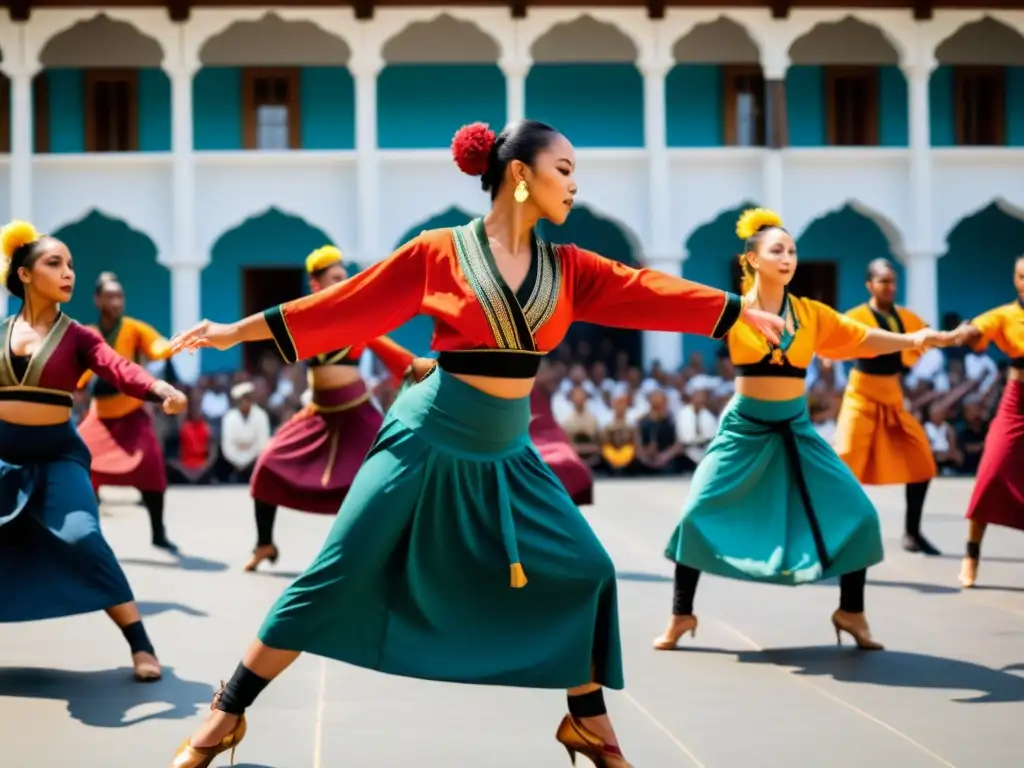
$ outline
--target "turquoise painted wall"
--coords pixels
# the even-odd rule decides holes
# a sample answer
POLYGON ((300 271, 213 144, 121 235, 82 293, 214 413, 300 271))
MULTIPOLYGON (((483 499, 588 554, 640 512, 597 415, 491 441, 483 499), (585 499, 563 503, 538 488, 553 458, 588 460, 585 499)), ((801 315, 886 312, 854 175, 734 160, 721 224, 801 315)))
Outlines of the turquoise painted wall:
POLYGON ((552 125, 567 135, 576 147, 642 147, 644 142, 642 75, 632 63, 584 64, 539 63, 533 66, 527 76, 525 86, 526 116, 552 125))
POLYGON ((93 296, 95 281, 101 271, 112 270, 118 275, 126 292, 126 313, 152 325, 164 334, 171 334, 170 273, 156 261, 157 249, 152 240, 145 234, 132 229, 124 222, 94 210, 80 221, 57 229, 53 234, 66 243, 72 254, 76 276, 76 288, 71 301, 64 307, 68 314, 84 323, 94 323, 97 317, 93 296))
MULTIPOLYGON (((826 118, 825 67, 819 66, 795 65, 788 70, 786 80, 786 101, 790 145, 800 147, 826 146, 827 122, 826 118)), ((879 67, 879 142, 881 146, 906 147, 908 143, 908 97, 906 80, 898 67, 879 67)))
POLYGON ((497 65, 419 64, 392 64, 383 70, 378 77, 378 145, 385 149, 428 148, 448 148, 454 134, 462 125, 478 121, 489 123, 495 131, 500 131, 506 121, 506 99, 505 78, 497 65))
MULTIPOLYGON (((954 66, 939 66, 932 74, 930 82, 931 130, 931 141, 933 146, 942 147, 955 146, 954 75, 954 66)), ((1007 67, 1005 102, 1006 142, 1007 146, 1024 146, 1024 67, 1007 67)))
POLYGON ((716 65, 681 64, 671 69, 666 77, 665 87, 666 113, 666 140, 669 147, 708 147, 723 146, 724 140, 722 68, 716 65))
MULTIPOLYGON (((303 67, 300 72, 300 131, 302 148, 317 150, 347 150, 355 147, 355 119, 354 80, 345 67, 303 67)), ((235 67, 203 67, 193 79, 193 111, 194 143, 196 150, 238 150, 243 148, 243 69, 235 67)))
MULTIPOLYGON (((49 114, 49 152, 54 153, 80 153, 85 151, 85 71, 81 69, 55 68, 46 70, 41 76, 47 77, 47 94, 49 114)), ((156 68, 139 69, 139 109, 138 116, 139 150, 143 152, 166 152, 171 150, 171 89, 169 80, 163 70, 156 68)))
MULTIPOLYGON (((211 261, 202 272, 200 293, 201 313, 210 319, 225 321, 241 317, 245 310, 242 292, 244 268, 259 267, 303 268, 306 255, 315 249, 332 241, 327 234, 302 219, 272 208, 261 215, 248 219, 237 227, 223 234, 215 243, 211 252, 211 261)), ((202 357, 202 372, 235 370, 241 367, 243 358, 241 349, 236 348, 223 352, 205 352, 202 357)))
POLYGON ((938 261, 938 298, 940 315, 954 312, 967 319, 996 306, 1012 301, 1015 295, 1012 281, 1014 261, 1024 250, 1024 221, 1009 215, 993 204, 975 214, 962 220, 950 233, 947 239, 947 250, 938 261))

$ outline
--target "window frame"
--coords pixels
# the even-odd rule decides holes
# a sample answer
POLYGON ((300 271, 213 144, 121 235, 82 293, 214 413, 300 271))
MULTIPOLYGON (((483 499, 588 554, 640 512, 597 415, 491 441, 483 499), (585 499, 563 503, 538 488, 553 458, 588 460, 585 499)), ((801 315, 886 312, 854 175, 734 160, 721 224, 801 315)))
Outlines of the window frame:
POLYGON ((879 117, 880 73, 878 66, 870 65, 826 66, 825 88, 826 124, 826 136, 828 147, 878 147, 880 142, 879 117), (836 110, 837 105, 836 92, 836 84, 839 79, 852 76, 864 77, 868 85, 867 111, 865 116, 867 141, 862 144, 837 144, 837 132, 838 128, 836 110))
POLYGON ((953 101, 954 139, 956 146, 971 147, 993 147, 1006 146, 1006 67, 991 65, 955 65, 953 83, 953 101), (995 76, 1001 86, 997 91, 999 95, 993 107, 996 132, 996 141, 990 144, 969 144, 964 142, 965 124, 965 116, 962 94, 966 81, 981 76, 995 76))
POLYGON ((85 71, 84 94, 85 124, 85 135, 84 140, 85 152, 94 153, 139 152, 139 81, 137 69, 117 68, 92 68, 85 71), (128 130, 127 145, 126 149, 106 150, 97 150, 97 116, 95 108, 95 92, 98 85, 104 83, 120 83, 127 83, 129 87, 128 110, 128 130))
POLYGON ((736 86, 736 80, 741 77, 760 77, 764 88, 761 98, 761 112, 756 130, 756 140, 750 147, 767 147, 769 137, 767 81, 764 77, 763 68, 757 64, 727 64, 721 66, 723 99, 723 145, 732 147, 747 146, 738 144, 736 119, 737 115, 736 103, 739 92, 736 86))
POLYGON ((301 149, 301 111, 300 81, 301 67, 245 67, 243 73, 243 148, 247 150, 261 151, 257 144, 257 134, 258 128, 256 112, 255 87, 256 81, 263 78, 275 78, 288 80, 288 96, 286 104, 288 111, 288 138, 289 150, 301 149))

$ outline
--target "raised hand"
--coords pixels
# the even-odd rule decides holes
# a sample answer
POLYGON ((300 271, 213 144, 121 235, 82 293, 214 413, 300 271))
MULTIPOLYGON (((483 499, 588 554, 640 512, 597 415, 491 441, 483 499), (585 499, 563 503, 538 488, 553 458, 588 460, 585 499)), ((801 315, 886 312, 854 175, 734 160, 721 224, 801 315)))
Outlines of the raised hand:
POLYGON ((235 325, 215 323, 208 320, 204 320, 194 327, 175 336, 170 342, 172 355, 184 351, 194 352, 198 348, 212 348, 223 351, 236 345, 239 341, 235 325))
POLYGON ((913 342, 915 347, 922 349, 928 349, 934 347, 944 347, 953 346, 956 342, 954 334, 948 332, 944 332, 929 328, 924 328, 908 335, 913 342))
POLYGON ((169 415, 173 415, 184 412, 188 405, 188 399, 185 394, 166 382, 162 381, 157 381, 152 388, 153 393, 162 399, 161 407, 165 414, 169 415))
POLYGON ((770 313, 760 309, 746 307, 741 314, 740 320, 761 334, 772 344, 779 344, 785 325, 783 318, 774 313, 770 313))

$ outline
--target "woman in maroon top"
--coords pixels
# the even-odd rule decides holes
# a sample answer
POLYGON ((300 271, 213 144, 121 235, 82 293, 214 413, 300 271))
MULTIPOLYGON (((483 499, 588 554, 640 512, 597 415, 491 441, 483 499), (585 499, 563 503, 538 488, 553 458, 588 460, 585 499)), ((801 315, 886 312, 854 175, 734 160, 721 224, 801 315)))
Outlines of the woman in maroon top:
POLYGON ((20 312, 0 322, 3 344, 0 350, 0 623, 41 620, 104 610, 120 628, 131 649, 135 678, 143 683, 161 678, 161 670, 126 578, 100 529, 97 502, 90 480, 90 454, 71 422, 73 396, 80 376, 89 369, 128 396, 160 402, 168 415, 182 411, 188 402, 183 394, 117 354, 97 333, 77 323, 61 311, 60 305, 70 300, 76 282, 72 258, 67 246, 55 238, 39 235, 29 223, 13 221, 0 232, 0 279, 10 294, 23 300, 20 312))

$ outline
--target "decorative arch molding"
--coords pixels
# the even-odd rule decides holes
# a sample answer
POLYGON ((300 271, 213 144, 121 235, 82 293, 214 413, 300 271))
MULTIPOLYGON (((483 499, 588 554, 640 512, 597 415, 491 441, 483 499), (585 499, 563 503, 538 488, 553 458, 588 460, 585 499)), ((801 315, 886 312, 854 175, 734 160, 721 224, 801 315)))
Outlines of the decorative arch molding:
POLYGON ((591 8, 584 10, 573 8, 539 8, 530 12, 527 18, 519 22, 519 32, 517 36, 517 56, 522 61, 532 61, 532 50, 536 42, 559 26, 575 23, 586 16, 601 24, 612 26, 631 42, 636 52, 633 60, 639 63, 641 56, 655 48, 655 39, 652 27, 644 8, 591 8))
MULTIPOLYGON (((407 38, 414 39, 426 29, 438 23, 455 24, 469 28, 470 33, 487 39, 487 45, 493 48, 484 59, 480 54, 469 59, 463 54, 443 63, 499 63, 511 53, 506 45, 489 30, 498 29, 508 24, 507 14, 488 9, 468 9, 446 8, 439 10, 430 8, 418 9, 402 9, 400 14, 383 10, 379 11, 375 20, 373 33, 379 55, 384 63, 408 63, 414 60, 401 57, 401 47, 407 38)), ((442 59, 430 58, 430 62, 442 63, 442 59)), ((484 46, 481 39, 477 45, 484 46)))
POLYGON ((938 62, 944 64, 972 64, 1017 65, 1024 64, 1024 20, 1008 18, 1004 13, 979 13, 972 19, 958 25, 934 44, 933 56, 938 62), (1014 49, 1014 55, 1005 61, 1000 55, 1007 48, 1014 49))
POLYGON ((428 230, 462 225, 478 217, 481 214, 471 213, 457 203, 448 206, 424 218, 406 230, 392 246, 397 249, 410 240, 428 230))
POLYGON ((628 34, 613 23, 597 19, 590 13, 584 13, 570 21, 556 23, 540 35, 536 37, 530 47, 530 59, 536 63, 636 63, 643 48, 628 34), (582 43, 580 47, 573 46, 578 40, 582 43))
POLYGON ((643 267, 648 265, 641 239, 629 225, 614 217, 606 214, 594 205, 586 202, 580 202, 574 206, 566 223, 561 226, 555 226, 545 221, 540 228, 542 237, 556 243, 573 243, 585 249, 590 247, 585 237, 571 237, 572 231, 580 221, 590 219, 586 229, 587 233, 594 232, 600 235, 603 231, 610 234, 614 231, 613 237, 617 236, 622 238, 622 253, 601 253, 631 266, 643 267))
MULTIPOLYGON (((277 204, 270 204, 260 210, 246 214, 242 218, 233 220, 230 224, 219 230, 212 238, 210 245, 211 253, 226 235, 248 226, 269 216, 281 216, 291 220, 300 221, 311 229, 316 231, 323 235, 324 240, 313 248, 328 244, 337 244, 327 231, 313 223, 302 213, 277 204)), ((294 256, 300 261, 305 258, 309 251, 294 256)))
MULTIPOLYGON (((993 206, 1009 217, 1024 221, 1024 206, 1015 204, 1000 195, 975 204, 958 215, 951 226, 945 231, 942 237, 942 243, 948 245, 951 236, 964 222, 977 216, 993 206)), ((1024 246, 1020 249, 1024 252, 1024 246)))
POLYGON ((208 36, 197 50, 198 59, 205 66, 306 65, 347 66, 352 57, 352 47, 344 37, 308 18, 289 18, 277 12, 269 11, 254 19, 239 19, 215 34, 208 36), (241 56, 236 55, 236 50, 246 50, 245 41, 253 37, 261 39, 269 37, 276 42, 262 48, 262 52, 255 58, 248 54, 241 56))
POLYGON ((813 218, 803 226, 795 238, 798 242, 816 224, 826 217, 840 213, 847 208, 876 225, 887 241, 888 247, 893 256, 903 264, 907 262, 908 254, 903 233, 899 226, 889 217, 872 207, 854 198, 848 198, 839 205, 821 213, 813 218))
POLYGON ((42 56, 51 41, 75 27, 102 16, 112 21, 131 25, 140 36, 152 40, 160 49, 162 67, 177 53, 165 47, 165 41, 176 39, 176 24, 171 21, 164 8, 130 8, 106 7, 101 10, 86 8, 39 9, 32 12, 32 23, 25 25, 25 61, 32 74, 42 67, 42 56))
POLYGON ((907 44, 893 33, 890 27, 881 20, 871 18, 872 13, 858 13, 853 14, 847 13, 838 18, 816 21, 804 32, 795 37, 789 45, 787 51, 791 62, 802 64, 864 64, 893 65, 898 64, 907 57, 907 44), (837 40, 851 35, 865 36, 864 41, 872 40, 873 46, 862 56, 857 56, 854 60, 846 61, 841 58, 826 60, 810 51, 803 51, 813 45, 815 36, 820 36, 826 41, 837 40))
POLYGON ((721 12, 714 20, 702 21, 695 24, 685 33, 676 37, 671 45, 671 55, 673 63, 746 64, 760 64, 761 51, 759 45, 746 25, 721 12), (715 46, 724 42, 727 53, 724 60, 722 51, 715 46))
MULTIPOLYGON (((163 261, 165 251, 158 234, 151 233, 130 219, 111 213, 101 205, 88 205, 77 214, 73 216, 62 216, 60 221, 47 226, 40 226, 40 231, 58 237, 60 232, 83 224, 91 217, 98 217, 123 227, 130 232, 144 237, 152 243, 154 248, 154 259, 164 267, 170 266, 163 261)), ((46 220, 41 220, 41 225, 47 225, 46 220)))
POLYGON ((735 254, 731 254, 730 258, 739 254, 742 244, 735 234, 736 223, 743 211, 760 206, 757 202, 747 199, 727 208, 721 210, 712 217, 701 222, 688 233, 683 243, 684 252, 688 254, 695 245, 702 232, 712 229, 718 230, 728 228, 733 232, 732 237, 736 244, 735 254))
POLYGON ((93 283, 101 271, 111 270, 115 272, 127 291, 128 313, 154 325, 164 332, 169 331, 170 317, 170 273, 160 261, 158 245, 149 234, 121 218, 94 207, 87 211, 80 217, 54 228, 50 233, 67 244, 76 262, 76 290, 67 308, 70 314, 83 322, 91 322, 95 314, 93 303, 93 283))

